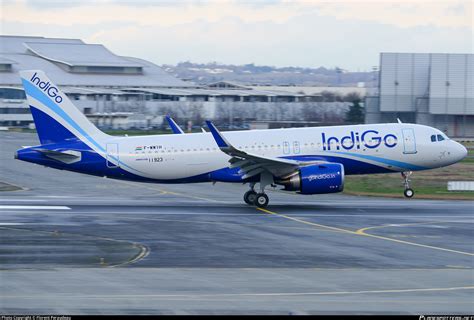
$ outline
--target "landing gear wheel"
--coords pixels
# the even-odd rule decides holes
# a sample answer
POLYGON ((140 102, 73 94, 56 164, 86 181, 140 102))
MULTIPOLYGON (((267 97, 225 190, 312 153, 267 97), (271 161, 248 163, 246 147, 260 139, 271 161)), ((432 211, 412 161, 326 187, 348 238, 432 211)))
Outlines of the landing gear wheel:
POLYGON ((260 194, 256 194, 255 203, 256 206, 260 208, 264 208, 268 205, 269 201, 269 199, 267 195, 263 193, 258 193, 260 194))
POLYGON ((414 195, 414 190, 409 188, 407 189, 405 189, 404 192, 404 196, 408 198, 412 198, 414 195))
POLYGON ((256 198, 257 193, 253 190, 249 190, 244 194, 244 198, 243 196, 245 202, 250 205, 254 205, 256 198))

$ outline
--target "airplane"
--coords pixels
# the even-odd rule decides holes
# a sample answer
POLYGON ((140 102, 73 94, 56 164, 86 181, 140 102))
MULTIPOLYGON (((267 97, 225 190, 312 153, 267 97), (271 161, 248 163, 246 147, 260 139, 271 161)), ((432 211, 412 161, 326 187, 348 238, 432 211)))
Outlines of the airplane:
POLYGON ((281 186, 282 190, 307 195, 343 192, 345 175, 386 173, 393 172, 401 173, 404 183, 404 195, 410 199, 414 194, 409 178, 413 171, 426 170, 451 165, 463 159, 467 154, 466 148, 448 137, 438 129, 419 124, 397 123, 295 128, 280 129, 220 132, 211 121, 205 122, 211 132, 123 137, 107 135, 92 124, 73 104, 69 99, 41 70, 20 71, 22 81, 41 145, 18 149, 14 155, 17 159, 58 169, 111 178, 153 183, 178 183, 223 182, 249 184, 249 189, 244 195, 244 202, 264 209, 270 202, 265 190, 269 186, 281 186))

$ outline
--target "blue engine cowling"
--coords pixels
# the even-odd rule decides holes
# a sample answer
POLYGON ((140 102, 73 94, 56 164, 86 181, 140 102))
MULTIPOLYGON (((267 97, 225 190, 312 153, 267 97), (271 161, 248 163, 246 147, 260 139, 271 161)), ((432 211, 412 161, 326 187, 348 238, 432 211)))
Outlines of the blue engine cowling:
POLYGON ((285 190, 292 191, 297 191, 302 194, 319 194, 334 193, 343 191, 344 181, 344 168, 341 164, 335 163, 326 163, 322 164, 312 165, 301 167, 298 173, 285 181, 279 182, 285 186, 285 190))

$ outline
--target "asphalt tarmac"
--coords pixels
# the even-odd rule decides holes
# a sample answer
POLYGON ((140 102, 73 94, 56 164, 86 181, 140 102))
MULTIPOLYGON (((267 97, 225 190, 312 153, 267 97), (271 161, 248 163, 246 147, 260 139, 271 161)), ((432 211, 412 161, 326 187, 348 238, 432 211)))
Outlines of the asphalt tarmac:
POLYGON ((0 132, 0 181, 20 187, 24 190, 0 192, 0 314, 237 314, 474 314, 474 203, 470 201, 453 201, 390 199, 336 195, 304 196, 269 190, 270 206, 262 210, 244 204, 242 198, 246 186, 221 183, 174 185, 145 184, 94 177, 42 167, 12 159, 14 149, 38 143, 34 134, 0 132))

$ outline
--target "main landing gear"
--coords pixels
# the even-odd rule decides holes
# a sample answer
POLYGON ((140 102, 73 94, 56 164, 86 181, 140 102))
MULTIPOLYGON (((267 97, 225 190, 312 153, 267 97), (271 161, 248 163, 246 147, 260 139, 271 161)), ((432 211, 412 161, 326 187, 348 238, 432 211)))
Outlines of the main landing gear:
POLYGON ((256 183, 250 183, 250 189, 244 195, 244 200, 247 204, 251 205, 255 205, 260 208, 264 208, 269 204, 269 199, 264 190, 266 186, 273 184, 273 177, 270 173, 264 172, 260 176, 260 192, 257 193, 254 189, 256 183))
POLYGON ((410 188, 410 179, 409 179, 412 173, 413 172, 410 171, 406 172, 402 172, 401 175, 404 180, 404 196, 408 198, 412 198, 414 195, 414 190, 410 188))
POLYGON ((244 195, 244 200, 247 204, 252 205, 255 203, 256 196, 257 194, 254 189, 255 183, 250 183, 250 190, 247 191, 244 195))

